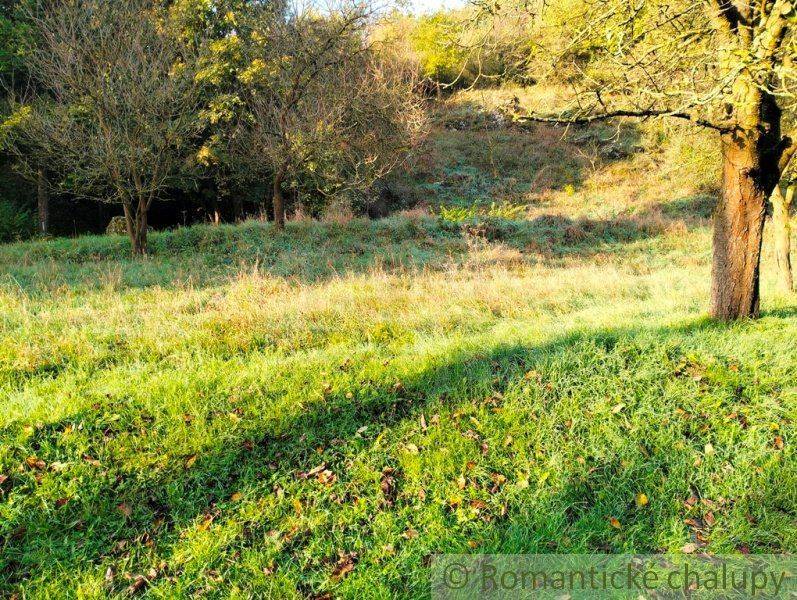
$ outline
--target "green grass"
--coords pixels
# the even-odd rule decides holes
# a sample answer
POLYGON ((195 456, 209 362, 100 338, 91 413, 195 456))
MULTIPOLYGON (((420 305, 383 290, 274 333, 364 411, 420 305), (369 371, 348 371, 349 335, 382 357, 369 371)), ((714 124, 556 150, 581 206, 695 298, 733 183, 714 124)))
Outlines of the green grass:
MULTIPOLYGON (((0 596, 93 598, 139 593, 151 597, 428 597, 430 555, 441 552, 677 552, 689 542, 710 553, 797 552, 797 463, 794 452, 797 387, 797 296, 773 291, 774 260, 766 243, 762 319, 725 326, 704 319, 709 284, 711 191, 697 161, 700 139, 639 132, 646 150, 621 160, 591 162, 592 147, 561 139, 561 132, 486 132, 475 122, 466 130, 437 129, 416 173, 403 183, 443 217, 408 213, 380 221, 290 222, 284 234, 258 221, 235 226, 199 226, 151 235, 151 257, 134 261, 123 237, 90 237, 0 245, 0 596), (702 520, 699 532, 684 519, 702 520)), ((465 94, 449 114, 455 121, 473 114, 465 94)))
POLYGON ((416 597, 428 595, 428 555, 438 552, 673 552, 697 538, 683 520, 712 510, 717 522, 703 533, 709 552, 795 552, 797 477, 794 458, 797 320, 793 296, 767 302, 762 320, 725 327, 700 318, 707 292, 708 231, 703 227, 641 232, 627 222, 579 227, 584 233, 568 238, 557 223, 489 222, 487 229, 424 218, 394 217, 383 222, 293 223, 282 236, 259 222, 223 228, 199 227, 155 235, 150 259, 128 261, 123 238, 86 238, 12 245, 1 249, 0 350, 0 472, 8 478, 0 487, 0 589, 29 597, 122 595, 140 574, 149 579, 141 591, 156 598, 206 594, 212 597, 291 596, 416 597), (340 579, 334 575, 351 554, 355 569, 340 579), (686 506, 692 494, 716 504, 686 506), (634 503, 639 492, 651 499, 643 508, 634 503))

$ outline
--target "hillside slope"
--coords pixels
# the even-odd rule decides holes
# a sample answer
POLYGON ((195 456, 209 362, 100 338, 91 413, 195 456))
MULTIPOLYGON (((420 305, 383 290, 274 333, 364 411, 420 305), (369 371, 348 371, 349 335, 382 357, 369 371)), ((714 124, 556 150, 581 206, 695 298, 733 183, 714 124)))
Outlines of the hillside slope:
MULTIPOLYGON (((98 237, 15 244, 0 249, 0 591, 32 597, 102 597, 136 591, 153 597, 204 594, 214 597, 428 597, 428 557, 436 552, 677 552, 688 543, 711 552, 797 552, 797 472, 794 451, 797 398, 797 297, 775 295, 766 258, 763 319, 725 327, 702 318, 708 290, 710 236, 700 182, 667 175, 669 145, 655 170, 641 152, 611 160, 577 183, 530 174, 524 182, 505 154, 498 171, 521 182, 497 184, 485 175, 479 127, 436 130, 427 170, 402 183, 444 217, 407 213, 379 221, 290 222, 284 234, 258 222, 219 227, 201 226, 153 235, 151 258, 131 261, 124 238, 98 237), (522 215, 505 207, 510 194, 521 194, 522 215)), ((530 144, 527 153, 552 151, 530 144)))

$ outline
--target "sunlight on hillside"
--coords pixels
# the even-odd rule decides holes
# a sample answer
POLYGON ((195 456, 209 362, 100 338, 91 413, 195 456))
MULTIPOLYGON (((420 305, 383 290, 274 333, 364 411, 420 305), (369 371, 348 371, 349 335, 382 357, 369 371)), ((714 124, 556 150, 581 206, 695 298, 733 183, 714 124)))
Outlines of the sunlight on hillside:
POLYGON ((496 109, 517 97, 521 103, 548 97, 549 89, 457 92, 436 112, 430 138, 415 161, 391 183, 417 206, 379 221, 336 215, 324 222, 296 218, 281 232, 261 221, 151 233, 148 258, 128 258, 129 243, 122 235, 12 243, 0 248, 0 435, 0 465, 18 465, 0 503, 6 580, 32 597, 58 596, 67 586, 85 599, 132 590, 143 578, 152 597, 260 595, 274 597, 374 596, 414 598, 428 595, 428 555, 441 552, 526 553, 677 552, 691 544, 711 553, 789 551, 797 546, 793 449, 795 401, 796 296, 776 291, 771 240, 765 240, 762 319, 725 326, 705 318, 711 255, 709 220, 717 177, 703 136, 649 122, 638 127, 522 128, 503 121, 496 109))

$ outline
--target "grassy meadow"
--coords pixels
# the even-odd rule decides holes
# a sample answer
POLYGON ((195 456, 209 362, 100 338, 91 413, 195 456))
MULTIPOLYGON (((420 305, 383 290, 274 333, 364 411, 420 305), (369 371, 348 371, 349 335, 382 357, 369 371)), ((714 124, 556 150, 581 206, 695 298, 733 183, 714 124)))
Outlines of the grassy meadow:
POLYGON ((438 120, 426 151, 400 183, 424 207, 382 219, 295 220, 280 234, 268 223, 194 227, 152 234, 150 257, 131 260, 126 238, 109 236, 29 242, 0 246, 0 594, 29 598, 124 596, 237 598, 428 597, 430 556, 436 553, 797 552, 797 463, 794 452, 797 381, 797 296, 777 294, 769 242, 764 257, 763 318, 726 326, 704 319, 708 295, 714 162, 702 160, 705 141, 652 125, 636 130, 606 128, 570 132, 540 128, 511 134, 492 111, 508 93, 467 92, 454 97, 438 120))

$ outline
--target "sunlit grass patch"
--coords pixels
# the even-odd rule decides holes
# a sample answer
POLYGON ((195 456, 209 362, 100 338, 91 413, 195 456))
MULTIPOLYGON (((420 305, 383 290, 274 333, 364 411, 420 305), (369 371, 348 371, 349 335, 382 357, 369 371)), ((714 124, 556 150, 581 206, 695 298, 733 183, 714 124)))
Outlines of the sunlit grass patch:
POLYGON ((768 303, 762 321, 722 327, 701 319, 708 276, 707 230, 644 229, 632 236, 582 223, 584 235, 564 234, 557 222, 493 222, 494 236, 422 218, 397 217, 383 223, 297 224, 275 238, 263 224, 155 235, 153 256, 140 263, 115 257, 105 238, 90 252, 93 239, 9 246, 2 255, 12 277, 3 284, 0 435, 2 587, 29 596, 122 594, 132 586, 149 595, 381 595, 411 597, 428 596, 428 556, 435 552, 655 552, 697 543, 710 552, 793 551, 796 483, 792 445, 795 396, 795 321, 790 297, 768 303), (182 244, 171 235, 191 236, 205 253, 166 251, 182 244), (51 257, 72 242, 83 247, 61 261, 51 257))

